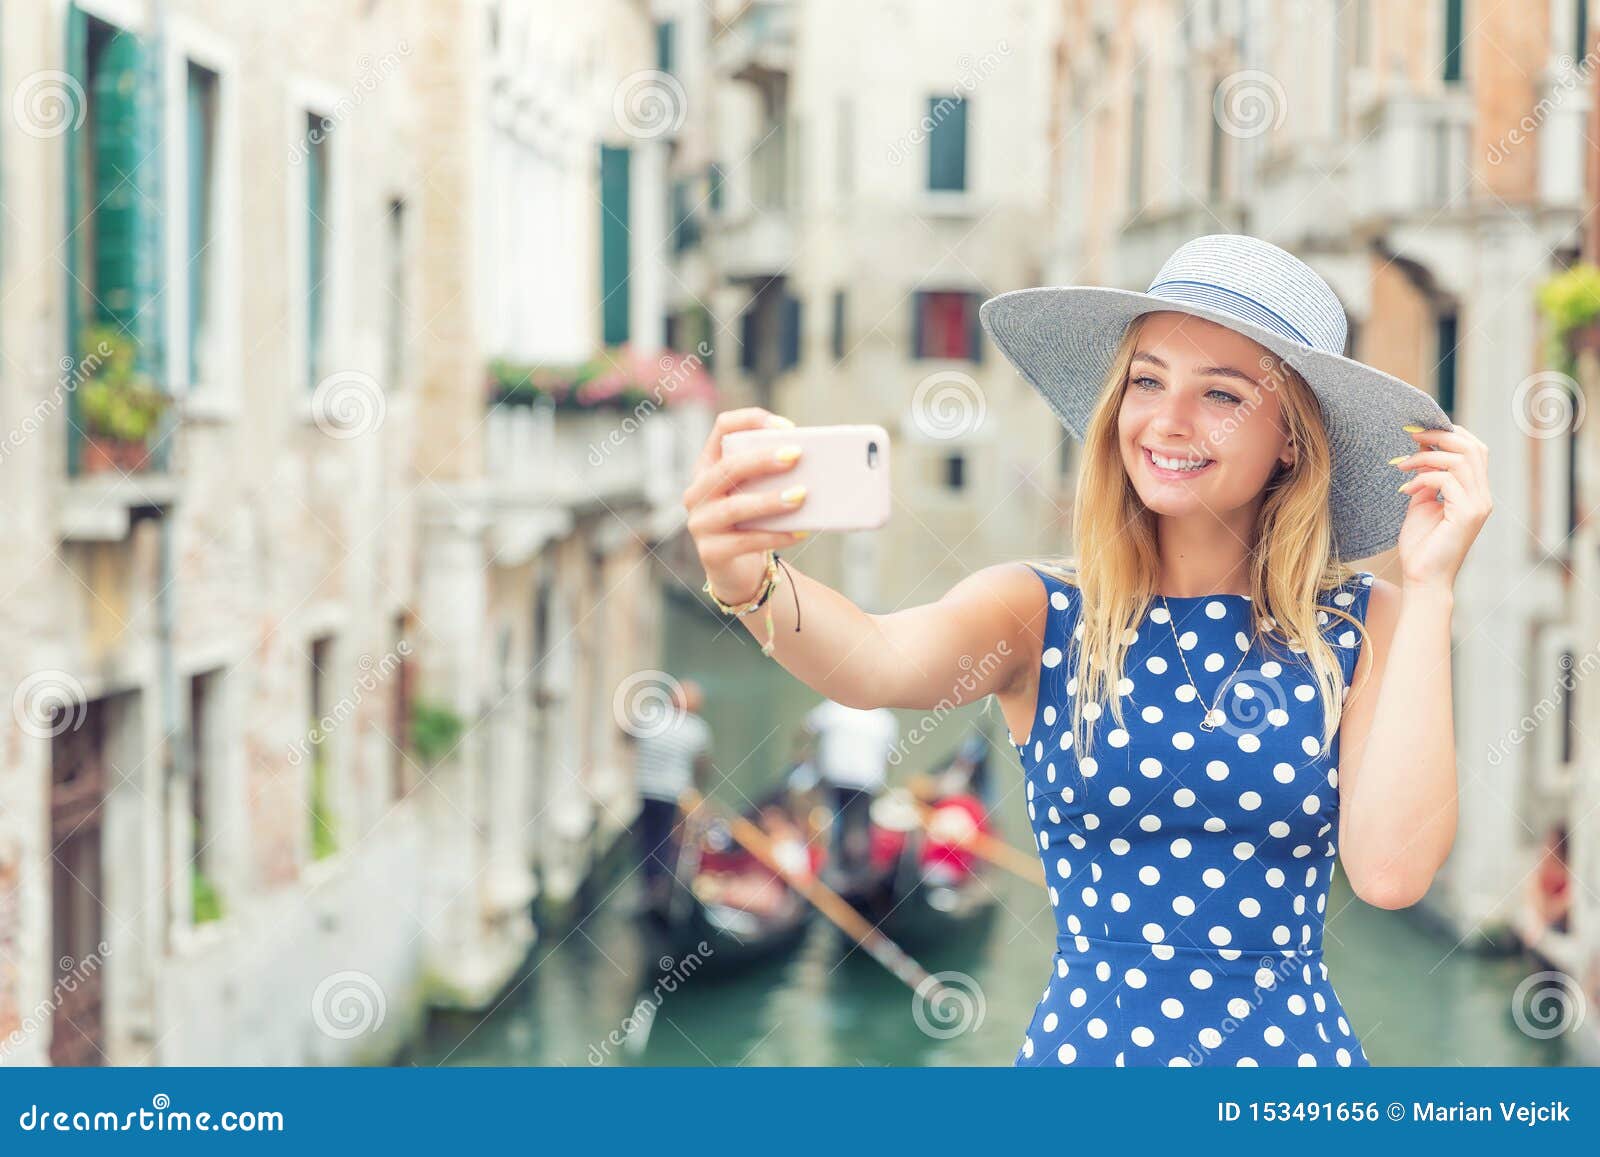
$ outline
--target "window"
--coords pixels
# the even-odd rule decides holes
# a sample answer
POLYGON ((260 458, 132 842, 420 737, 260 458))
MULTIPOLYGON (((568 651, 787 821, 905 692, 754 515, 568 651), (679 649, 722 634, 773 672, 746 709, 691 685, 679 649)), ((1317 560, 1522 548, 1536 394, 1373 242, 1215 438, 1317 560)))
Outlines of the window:
POLYGON ((1564 648, 1558 661, 1561 669, 1557 678, 1562 724, 1560 739, 1560 764, 1565 767, 1571 765, 1577 754, 1577 728, 1575 714, 1574 690, 1572 686, 1575 655, 1571 648, 1564 648))
POLYGON ((1574 60, 1582 61, 1587 57, 1589 37, 1588 5, 1587 0, 1574 0, 1574 48, 1572 53, 1574 60))
POLYGON ((709 162, 707 174, 708 184, 708 203, 711 213, 717 214, 722 211, 724 200, 724 179, 721 167, 717 162, 709 162))
POLYGON ((929 97, 928 167, 927 186, 930 191, 965 191, 967 187, 967 103, 964 98, 953 96, 929 97))
POLYGON ((218 361, 215 299, 218 285, 217 260, 218 247, 212 243, 217 229, 217 161, 218 81, 216 74, 191 62, 187 65, 185 119, 186 157, 186 206, 187 320, 183 363, 190 387, 215 384, 218 378, 218 361))
POLYGON ((955 492, 962 491, 965 487, 965 455, 959 452, 945 455, 943 465, 943 483, 946 489, 955 492))
POLYGON ((312 859, 325 859, 337 850, 332 783, 333 745, 330 738, 334 705, 329 700, 329 677, 333 656, 333 636, 321 636, 311 642, 309 677, 311 716, 308 734, 314 738, 310 744, 308 799, 309 843, 312 859), (330 726, 330 732, 324 732, 325 721, 330 726))
POLYGON ((1444 53, 1442 78, 1445 83, 1458 83, 1462 80, 1463 24, 1463 0, 1446 0, 1444 16, 1444 53))
MULTIPOLYGON (((159 51, 136 35, 90 17, 75 6, 68 8, 67 66, 84 99, 82 115, 65 120, 65 176, 66 352, 75 359, 85 355, 93 327, 130 346, 136 368, 149 376, 157 388, 167 388, 164 298, 165 251, 162 237, 161 126, 159 51)), ((72 391, 67 466, 73 474, 96 468, 86 451, 88 424, 82 391, 72 391)), ((144 439, 152 448, 152 465, 159 469, 167 440, 152 429, 144 439)))
POLYGON ((956 291, 919 291, 913 294, 913 326, 912 345, 913 357, 981 361, 982 345, 978 322, 979 294, 956 291))
POLYGON ((845 355, 846 339, 846 318, 847 304, 846 291, 841 289, 834 292, 832 298, 832 312, 830 332, 830 346, 833 359, 837 362, 842 361, 845 355))
POLYGON ((406 276, 406 233, 407 209, 405 200, 398 198, 390 201, 387 217, 386 243, 387 289, 386 318, 385 389, 397 389, 404 380, 408 318, 408 288, 406 276))
POLYGON ((788 370, 798 365, 800 358, 802 327, 802 316, 801 299, 793 296, 784 296, 781 304, 779 346, 779 370, 788 370))
POLYGON ((1456 405, 1457 377, 1458 319, 1454 312, 1441 312, 1436 319, 1436 381, 1435 396, 1441 408, 1453 418, 1456 405))
POLYGON ((188 817, 190 842, 186 845, 180 835, 178 843, 180 850, 187 849, 180 861, 189 864, 189 885, 191 893, 191 923, 196 925, 219 919, 224 914, 217 869, 222 850, 218 844, 219 826, 210 817, 219 814, 212 782, 221 766, 220 735, 212 717, 224 671, 216 670, 196 675, 190 680, 189 739, 190 772, 188 817))
POLYGON ((306 167, 306 331, 305 369, 309 388, 314 389, 323 378, 322 364, 327 333, 328 267, 330 234, 329 221, 329 156, 328 139, 331 122, 309 112, 306 118, 305 163, 306 167))
POLYGON ((657 69, 668 74, 674 72, 675 60, 675 26, 673 21, 661 21, 656 26, 656 43, 657 69))
POLYGON ((605 345, 618 345, 628 341, 630 329, 629 294, 629 187, 630 153, 627 148, 602 145, 600 162, 602 339, 605 345))
POLYGON ((697 246, 700 240, 699 224, 693 210, 689 180, 677 179, 672 182, 670 216, 674 253, 682 253, 697 246))
POLYGON ((392 790, 395 798, 404 797, 412 788, 410 730, 416 671, 407 634, 408 621, 406 613, 402 612, 394 617, 392 625, 393 650, 396 657, 395 668, 391 677, 392 698, 390 704, 390 739, 392 752, 391 775, 392 790))

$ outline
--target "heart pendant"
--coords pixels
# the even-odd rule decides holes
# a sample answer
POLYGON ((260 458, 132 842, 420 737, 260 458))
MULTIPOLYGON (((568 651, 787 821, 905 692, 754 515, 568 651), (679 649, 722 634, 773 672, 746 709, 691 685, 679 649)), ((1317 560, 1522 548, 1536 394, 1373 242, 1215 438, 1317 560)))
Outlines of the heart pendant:
POLYGON ((1215 725, 1208 716, 1199 725, 1200 729, 1207 732, 1211 732, 1215 729, 1215 725))

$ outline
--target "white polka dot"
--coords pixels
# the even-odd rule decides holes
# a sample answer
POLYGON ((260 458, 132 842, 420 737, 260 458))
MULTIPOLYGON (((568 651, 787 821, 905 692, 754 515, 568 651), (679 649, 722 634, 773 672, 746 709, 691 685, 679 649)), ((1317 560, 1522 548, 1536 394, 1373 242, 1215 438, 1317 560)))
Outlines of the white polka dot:
POLYGON ((1151 656, 1146 662, 1146 668, 1152 673, 1158 675, 1164 674, 1167 670, 1168 666, 1167 661, 1159 656, 1151 656))
POLYGON ((1220 619, 1226 616, 1226 609, 1220 601, 1213 600, 1205 603, 1205 612, 1207 616, 1213 619, 1220 619))
POLYGON ((1176 805, 1185 808, 1193 805, 1196 799, 1194 792, 1190 788, 1183 787, 1174 792, 1173 799, 1176 805))
POLYGON ((1219 1047, 1222 1042, 1222 1035, 1216 1028, 1207 1027, 1202 1029, 1198 1035, 1199 1041, 1203 1048, 1210 1050, 1219 1047))
POLYGON ((1129 735, 1127 731, 1121 728, 1115 728, 1107 735, 1107 741, 1110 746, 1114 748, 1121 748, 1126 746, 1129 741, 1129 735))
POLYGON ((1133 1043, 1141 1047, 1149 1047, 1154 1041, 1154 1033, 1147 1026, 1137 1026, 1131 1030, 1130 1037, 1133 1043))
POLYGON ((1191 630, 1183 633, 1178 640, 1180 648, 1184 650, 1191 650, 1197 645, 1198 637, 1195 632, 1191 630))
POLYGON ((1124 978, 1125 982, 1128 986, 1136 989, 1144 987, 1147 981, 1146 974, 1140 969, 1136 967, 1128 969, 1125 973, 1124 978))
POLYGON ((1192 850, 1192 846, 1189 840, 1180 837, 1171 841, 1170 848, 1171 854, 1177 858, 1184 858, 1188 856, 1192 850))
POLYGON ((1221 670, 1224 665, 1225 660, 1221 654, 1213 652, 1207 655, 1203 664, 1205 669, 1209 672, 1215 672, 1221 670))
POLYGON ((1042 665, 1046 668, 1053 668, 1059 665, 1063 657, 1063 653, 1060 648, 1051 646, 1045 649, 1042 654, 1042 665))
POLYGON ((1063 1064, 1071 1064, 1076 1059, 1077 1051, 1074 1045, 1069 1042, 1063 1042, 1057 1051, 1058 1060, 1063 1064))
POLYGON ((1127 788, 1119 785, 1111 790, 1108 794, 1108 798, 1113 806, 1124 806, 1129 802, 1131 795, 1127 788))
POLYGON ((1183 1015, 1183 1005, 1177 998, 1171 997, 1167 997, 1161 1003, 1161 1010, 1163 1014, 1170 1018, 1175 1019, 1183 1015))
POLYGON ((1086 1026, 1089 1035, 1098 1039, 1103 1038, 1107 1032, 1107 1024, 1103 1019, 1096 1017, 1089 1020, 1086 1026))
POLYGON ((1238 909, 1241 914, 1247 917, 1254 917, 1260 914, 1261 908, 1260 902, 1251 897, 1245 897, 1238 902, 1238 909))
POLYGON ((1192 734, 1186 731, 1180 731, 1174 733, 1172 737, 1172 742, 1174 747, 1180 750, 1188 750, 1194 746, 1194 739, 1192 734))
POLYGON ((1154 705, 1151 705, 1144 708, 1141 713, 1143 720, 1148 723, 1158 723, 1163 717, 1163 713, 1159 707, 1154 705))
POLYGON ((1147 757, 1141 761, 1140 766, 1141 773, 1147 777, 1153 778, 1159 776, 1163 770, 1160 761, 1152 757, 1147 757))
POLYGON ((1285 1038, 1285 1034, 1281 1028, 1275 1025, 1271 1025, 1266 1028, 1263 1034, 1265 1041, 1274 1047, 1281 1046, 1285 1038))
POLYGON ((1051 1012, 1043 1019, 1041 1027, 1047 1033, 1055 1031, 1058 1023, 1057 1013, 1051 1012))
POLYGON ((1243 809, 1252 811, 1257 809, 1261 806, 1262 798, 1259 793, 1252 791, 1246 791, 1239 796, 1239 804, 1243 809))
POLYGON ((1172 901, 1172 907, 1177 914, 1187 917, 1195 911, 1196 906, 1193 900, 1186 896, 1181 895, 1176 897, 1172 901))
POLYGON ((1205 990, 1211 987, 1214 981, 1212 974, 1205 968, 1196 968, 1190 972, 1190 983, 1197 989, 1205 990))
POLYGON ((1208 936, 1212 943, 1219 946, 1224 946, 1230 943, 1232 938, 1231 932, 1224 926, 1217 925, 1209 929, 1208 936))
POLYGON ((1160 881, 1160 872, 1153 866, 1147 865, 1140 868, 1138 875, 1141 882, 1147 885, 1154 885, 1160 881))
POLYGON ((1162 940, 1164 936, 1164 931, 1160 925, 1153 922, 1147 922, 1142 929, 1142 935, 1147 941, 1154 942, 1158 942, 1162 940))
POLYGON ((1212 779, 1218 781, 1224 780, 1229 775, 1229 768, 1226 762, 1216 759, 1207 762, 1206 769, 1207 775, 1212 779))

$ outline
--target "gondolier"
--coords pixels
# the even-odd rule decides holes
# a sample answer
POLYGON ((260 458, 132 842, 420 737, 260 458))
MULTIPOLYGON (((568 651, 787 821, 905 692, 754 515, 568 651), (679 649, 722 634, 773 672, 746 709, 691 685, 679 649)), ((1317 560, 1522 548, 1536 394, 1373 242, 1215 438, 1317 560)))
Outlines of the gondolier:
POLYGON ((693 679, 684 680, 674 688, 674 711, 669 719, 641 731, 635 738, 635 771, 641 806, 634 828, 637 853, 643 873, 646 909, 661 909, 668 899, 672 870, 677 857, 677 817, 679 795, 692 786, 702 787, 710 766, 710 728, 699 714, 704 692, 693 679))

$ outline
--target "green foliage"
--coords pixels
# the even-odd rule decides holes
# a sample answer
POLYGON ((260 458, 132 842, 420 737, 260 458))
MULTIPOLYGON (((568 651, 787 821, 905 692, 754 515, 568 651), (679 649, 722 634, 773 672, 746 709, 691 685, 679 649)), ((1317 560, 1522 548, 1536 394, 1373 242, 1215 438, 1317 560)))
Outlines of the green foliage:
POLYGON ((220 919, 224 913, 221 899, 214 886, 197 864, 191 865, 192 922, 196 925, 220 919))
POLYGON ((464 722, 456 712, 442 704, 418 701, 414 704, 411 719, 411 741, 414 749, 425 764, 432 766, 442 760, 455 748, 464 730, 464 722))
POLYGON ((320 738, 312 746, 311 778, 310 789, 311 854, 313 859, 324 859, 336 852, 338 846, 328 780, 327 753, 321 739, 325 738, 319 730, 319 724, 314 721, 310 733, 320 738))
POLYGON ((1548 356, 1551 363, 1570 370, 1574 361, 1570 344, 1571 335, 1576 331, 1600 319, 1600 267, 1588 262, 1579 262, 1546 281, 1538 290, 1538 302, 1548 327, 1548 356))
POLYGON ((137 346, 115 325, 95 325, 85 328, 79 364, 91 373, 79 387, 81 415, 88 431, 93 435, 129 442, 147 442, 170 399, 137 367, 137 346))

